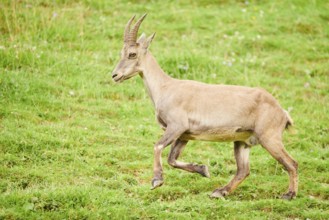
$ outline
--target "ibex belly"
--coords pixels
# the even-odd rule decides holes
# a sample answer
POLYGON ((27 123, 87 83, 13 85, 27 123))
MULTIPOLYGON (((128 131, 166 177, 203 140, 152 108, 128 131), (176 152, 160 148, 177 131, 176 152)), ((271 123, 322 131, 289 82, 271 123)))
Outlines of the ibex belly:
POLYGON ((253 132, 249 130, 244 130, 239 127, 225 127, 227 128, 222 128, 212 129, 201 131, 189 131, 184 133, 180 138, 184 140, 192 140, 213 141, 226 142, 231 141, 242 141, 248 144, 249 145, 254 145, 258 144, 258 141, 253 132))

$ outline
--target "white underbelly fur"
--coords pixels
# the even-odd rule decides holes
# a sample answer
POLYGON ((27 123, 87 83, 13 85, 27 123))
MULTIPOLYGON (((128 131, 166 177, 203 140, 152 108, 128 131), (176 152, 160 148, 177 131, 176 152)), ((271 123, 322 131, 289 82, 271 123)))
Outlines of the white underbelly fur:
POLYGON ((244 142, 249 145, 254 145, 258 144, 258 141, 253 132, 249 131, 239 131, 239 127, 233 127, 229 128, 224 128, 214 129, 203 131, 196 131, 188 132, 184 133, 181 137, 181 139, 186 140, 193 140, 212 141, 225 142, 236 141, 240 141, 244 142))

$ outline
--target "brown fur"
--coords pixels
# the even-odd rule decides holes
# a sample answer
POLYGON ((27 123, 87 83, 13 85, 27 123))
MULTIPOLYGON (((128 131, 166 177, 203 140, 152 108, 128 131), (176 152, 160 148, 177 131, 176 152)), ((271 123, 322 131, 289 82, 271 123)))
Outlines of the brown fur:
MULTIPOLYGON (((259 143, 279 162, 288 170, 290 181, 288 193, 282 197, 290 199, 297 195, 297 164, 285 150, 282 141, 282 134, 285 128, 292 124, 292 119, 273 96, 263 89, 228 85, 211 85, 195 81, 174 79, 164 73, 151 53, 148 48, 154 37, 154 34, 147 38, 143 34, 137 42, 125 43, 121 53, 121 60, 112 73, 113 79, 117 82, 121 82, 138 74, 142 77, 147 91, 155 108, 158 122, 164 130, 164 134, 154 147, 154 177, 151 184, 153 189, 163 184, 163 174, 161 156, 162 151, 167 145, 173 144, 168 160, 169 164, 176 168, 198 173, 209 178, 208 168, 204 165, 199 165, 177 161, 179 155, 189 140, 228 141, 234 142, 235 154, 237 165, 237 172, 234 178, 225 186, 214 191, 210 197, 219 197, 229 195, 249 174, 249 150, 251 146, 259 143)), ((131 19, 125 29, 125 39, 136 39, 129 30, 131 19)), ((137 22, 138 27, 145 16, 137 22)), ((136 24, 134 29, 137 35, 136 24)))

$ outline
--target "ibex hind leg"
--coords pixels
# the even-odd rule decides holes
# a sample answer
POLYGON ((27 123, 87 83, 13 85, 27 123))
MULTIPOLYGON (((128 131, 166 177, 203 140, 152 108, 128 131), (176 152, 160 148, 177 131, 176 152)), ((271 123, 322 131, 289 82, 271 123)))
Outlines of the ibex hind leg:
POLYGON ((289 177, 289 187, 288 192, 283 195, 281 199, 285 199, 290 200, 296 197, 298 189, 298 173, 297 175, 298 164, 287 152, 284 147, 282 140, 281 134, 277 134, 279 135, 268 135, 264 137, 260 137, 260 142, 263 147, 281 164, 282 164, 287 171, 288 171, 289 177))
POLYGON ((187 163, 179 161, 177 161, 178 158, 185 147, 187 143, 187 141, 178 139, 172 144, 169 156, 168 157, 168 162, 172 167, 184 170, 189 172, 198 173, 203 176, 206 177, 210 177, 209 170, 208 172, 208 167, 205 165, 200 165, 191 163, 187 163))
POLYGON ((249 164, 249 158, 250 146, 243 142, 234 142, 234 152, 237 166, 237 170, 236 174, 232 180, 225 186, 221 188, 216 189, 210 196, 212 198, 217 198, 226 196, 230 193, 234 191, 243 180, 248 176, 250 171, 249 164))

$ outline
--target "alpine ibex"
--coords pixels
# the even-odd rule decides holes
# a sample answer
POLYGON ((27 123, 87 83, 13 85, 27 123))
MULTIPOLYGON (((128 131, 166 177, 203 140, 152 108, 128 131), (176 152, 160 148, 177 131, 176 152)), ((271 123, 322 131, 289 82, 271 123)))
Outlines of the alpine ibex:
POLYGON ((283 195, 283 199, 291 199, 296 196, 298 187, 297 162, 287 153, 282 142, 282 134, 285 128, 292 124, 292 120, 287 112, 281 108, 278 102, 273 96, 263 89, 229 85, 211 85, 189 80, 178 80, 166 75, 148 49, 156 33, 147 38, 143 33, 137 41, 138 30, 146 15, 145 13, 136 23, 130 31, 130 27, 135 16, 128 21, 124 33, 124 44, 121 53, 121 59, 111 74, 114 82, 121 82, 139 74, 143 80, 148 93, 155 107, 157 121, 162 126, 164 133, 162 137, 154 146, 154 177, 152 181, 152 189, 159 187, 163 184, 163 173, 161 155, 164 148, 171 144, 171 150, 167 161, 173 167, 200 174, 206 177, 210 177, 207 166, 182 162, 177 160, 182 151, 189 140, 220 141, 233 141, 235 157, 237 165, 237 172, 233 179, 225 186, 212 192, 211 197, 221 197, 226 196, 234 190, 249 174, 249 152, 252 145, 260 144, 280 163, 285 167, 289 174, 290 181, 288 192, 283 195))

